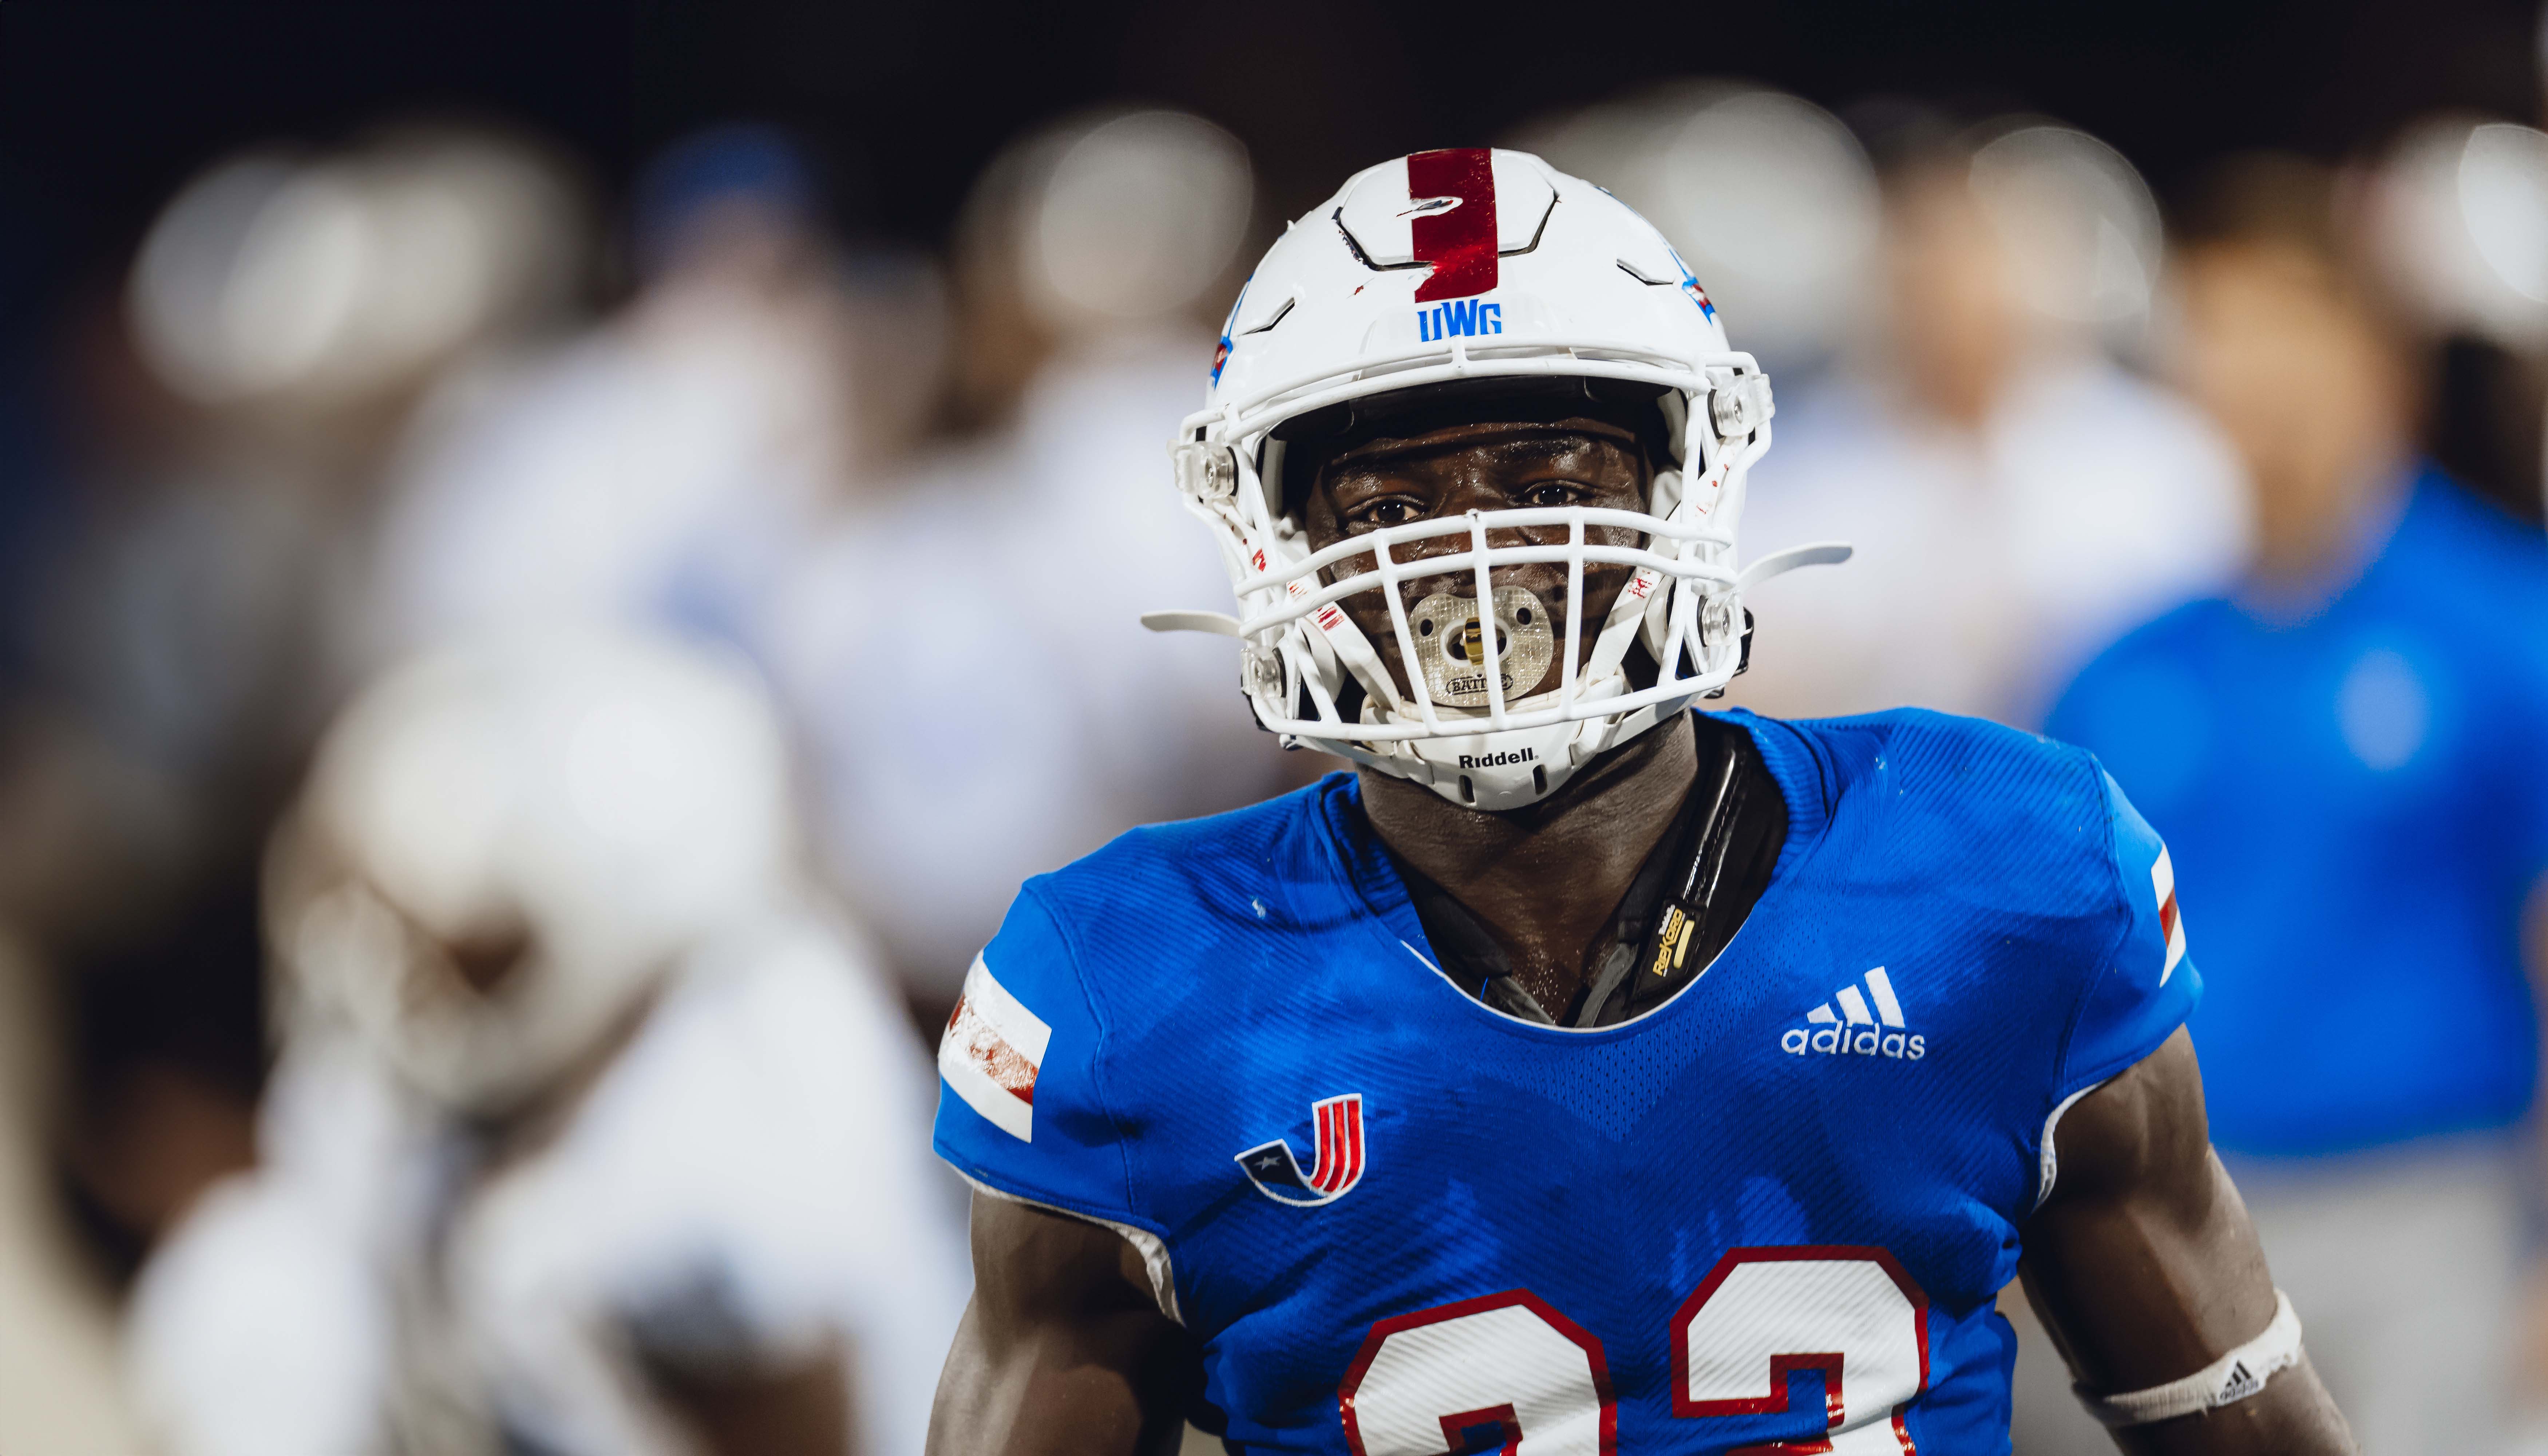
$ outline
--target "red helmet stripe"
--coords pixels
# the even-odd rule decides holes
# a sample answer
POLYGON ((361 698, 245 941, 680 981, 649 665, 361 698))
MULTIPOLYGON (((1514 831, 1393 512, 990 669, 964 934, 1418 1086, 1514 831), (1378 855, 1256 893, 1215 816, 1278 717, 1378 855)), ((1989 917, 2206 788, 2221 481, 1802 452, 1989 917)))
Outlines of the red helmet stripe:
POLYGON ((1415 289, 1416 303, 1473 296, 1495 289, 1499 282, 1498 226, 1491 151, 1486 148, 1457 148, 1414 153, 1407 158, 1410 202, 1445 197, 1458 198, 1458 205, 1444 211, 1420 215, 1411 220, 1412 256, 1433 266, 1429 276, 1415 289))

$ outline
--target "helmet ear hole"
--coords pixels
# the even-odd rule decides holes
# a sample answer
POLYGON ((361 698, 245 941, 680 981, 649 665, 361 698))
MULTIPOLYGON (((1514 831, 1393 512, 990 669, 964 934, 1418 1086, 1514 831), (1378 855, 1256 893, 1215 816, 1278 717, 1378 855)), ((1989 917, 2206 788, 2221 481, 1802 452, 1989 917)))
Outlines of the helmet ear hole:
POLYGON ((1346 722, 1360 722, 1363 706, 1368 694, 1360 681, 1348 672, 1342 676, 1342 681, 1335 696, 1338 715, 1346 722))
MULTIPOLYGON (((1656 646, 1642 637, 1629 648, 1622 662, 1622 669, 1636 687, 1641 689, 1659 684, 1663 680, 1656 646)), ((1695 644, 1686 642, 1682 647, 1677 677, 1684 681, 1699 676, 1704 668, 1694 650, 1695 644)), ((1722 695, 1721 688, 1706 695, 1713 697, 1722 695)))

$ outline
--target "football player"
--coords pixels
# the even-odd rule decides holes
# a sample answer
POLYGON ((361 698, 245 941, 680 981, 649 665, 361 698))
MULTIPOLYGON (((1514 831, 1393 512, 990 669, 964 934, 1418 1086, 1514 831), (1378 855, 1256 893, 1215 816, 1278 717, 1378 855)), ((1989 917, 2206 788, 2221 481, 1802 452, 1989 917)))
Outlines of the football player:
POLYGON ((2198 1069, 2181 1025, 2199 995, 2164 848, 2086 753, 1989 724, 1910 711, 1802 724, 1690 710, 1744 666, 1747 585, 1846 549, 1810 546, 1737 569, 1746 470, 1770 443, 1771 392, 1667 241, 1609 194, 1515 151, 1422 152, 1365 170, 1273 245, 1228 318, 1208 402, 1172 443, 1178 488, 1220 540, 1243 616, 1181 612, 1152 621, 1236 636, 1246 696, 1267 729, 1353 760, 1357 772, 1227 817, 1140 831, 1028 887, 972 969, 942 1044, 938 1148, 974 1186, 975 1295, 940 1387, 931 1449, 943 1453, 1146 1452, 1187 1416, 1236 1449, 1416 1456, 1469 1453, 2007 1451, 2011 1333, 1993 1297, 2022 1276, 2091 1407, 2134 1451, 2324 1452, 2349 1448, 2207 1137, 2198 1069))
POLYGON ((540 632, 438 651, 374 683, 332 727, 268 866, 267 916, 290 1031, 264 1114, 260 1170, 208 1194, 144 1274, 133 1323, 137 1384, 164 1446, 176 1456, 317 1456, 349 1451, 888 1455, 920 1448, 934 1373, 962 1303, 961 1266, 919 1135, 925 1072, 901 1009, 796 885, 782 731, 753 681, 730 665, 643 636, 540 632))

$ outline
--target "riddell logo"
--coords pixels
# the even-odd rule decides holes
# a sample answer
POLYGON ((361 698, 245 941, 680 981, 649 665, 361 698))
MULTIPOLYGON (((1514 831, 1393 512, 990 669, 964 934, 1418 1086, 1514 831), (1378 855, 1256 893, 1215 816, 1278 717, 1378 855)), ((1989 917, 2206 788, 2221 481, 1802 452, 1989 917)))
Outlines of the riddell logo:
POLYGON ((1534 750, 1526 748, 1518 751, 1494 753, 1476 756, 1463 755, 1458 758, 1458 767, 1465 769, 1476 769, 1516 765, 1535 761, 1536 755, 1534 750))
POLYGON ((1780 1038, 1781 1050, 1794 1055, 1813 1053, 1871 1056, 1916 1060, 1926 1056, 1925 1036, 1906 1033, 1902 1010, 1884 966, 1871 970, 1805 1015, 1810 1028, 1789 1029, 1780 1038))

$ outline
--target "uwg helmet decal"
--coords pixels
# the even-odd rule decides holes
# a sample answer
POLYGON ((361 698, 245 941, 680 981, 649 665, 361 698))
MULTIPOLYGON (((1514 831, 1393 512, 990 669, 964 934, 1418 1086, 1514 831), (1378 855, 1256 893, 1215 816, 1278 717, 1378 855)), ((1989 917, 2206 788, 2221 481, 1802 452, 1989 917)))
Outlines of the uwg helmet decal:
POLYGON ((1431 272, 1413 294, 1417 303, 1475 296, 1497 288, 1500 276, 1497 209, 1491 150, 1484 147, 1417 152, 1407 158, 1410 207, 1422 210, 1410 222, 1414 260, 1432 265, 1431 272))
POLYGON ((1300 1207, 1320 1206, 1340 1198, 1358 1183, 1365 1166, 1361 1093, 1351 1093, 1320 1100, 1313 1107, 1315 1165, 1305 1177, 1288 1140, 1280 1138, 1236 1154, 1234 1159, 1259 1191, 1277 1202, 1300 1207))

